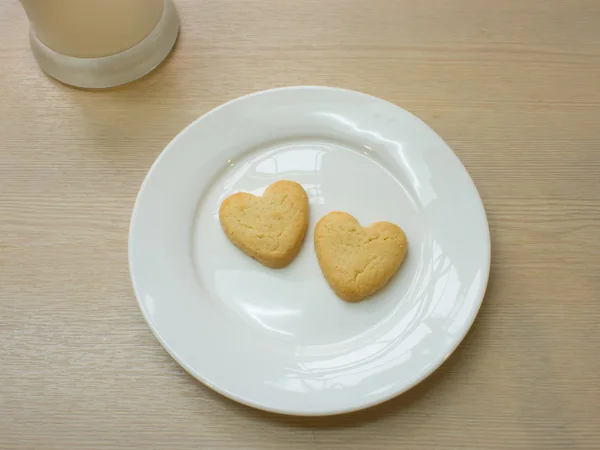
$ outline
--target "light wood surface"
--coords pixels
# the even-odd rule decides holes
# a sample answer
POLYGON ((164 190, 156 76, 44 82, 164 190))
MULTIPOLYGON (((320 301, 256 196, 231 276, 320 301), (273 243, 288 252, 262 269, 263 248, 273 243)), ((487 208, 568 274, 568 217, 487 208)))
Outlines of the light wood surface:
POLYGON ((0 449, 204 448, 209 449, 600 449, 600 51, 600 0, 178 0, 183 32, 173 55, 155 72, 130 86, 94 93, 65 87, 41 74, 28 48, 27 20, 16 0, 0 1, 0 449), (242 407, 210 391, 184 372, 159 345, 142 318, 132 292, 127 268, 127 236, 130 214, 140 183, 159 152, 188 123, 220 103, 256 90, 298 84, 334 85, 366 92, 398 104, 424 119, 445 138, 466 165, 479 189, 487 210, 493 241, 493 263, 489 289, 478 319, 463 344, 441 369, 414 390, 374 409, 339 417, 306 419, 278 416, 242 407))

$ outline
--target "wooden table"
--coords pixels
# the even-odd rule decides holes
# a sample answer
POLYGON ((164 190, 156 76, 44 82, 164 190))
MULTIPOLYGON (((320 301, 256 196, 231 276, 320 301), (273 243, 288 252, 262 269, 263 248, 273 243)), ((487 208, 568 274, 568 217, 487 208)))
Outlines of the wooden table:
POLYGON ((109 91, 91 92, 66 87, 41 74, 29 50, 26 17, 15 0, 0 1, 0 449, 204 448, 209 449, 600 449, 600 2, 596 0, 300 0, 178 0, 183 32, 174 53, 158 70, 136 83, 109 91), (493 266, 488 292, 476 323, 458 351, 433 376, 413 390, 381 406, 341 417, 305 419, 272 415, 241 406, 212 392, 183 371, 156 341, 139 312, 130 283, 127 264, 127 234, 131 210, 142 179, 159 152, 188 122, 225 101, 259 89, 299 84, 334 85, 366 92, 396 103, 422 117, 446 139, 470 171, 487 207, 493 242, 493 266))

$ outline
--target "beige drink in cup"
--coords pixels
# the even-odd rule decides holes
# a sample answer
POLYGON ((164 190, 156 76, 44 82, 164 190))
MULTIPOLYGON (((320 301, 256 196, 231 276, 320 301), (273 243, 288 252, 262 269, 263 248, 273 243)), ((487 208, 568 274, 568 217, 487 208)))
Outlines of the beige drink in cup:
POLYGON ((50 75, 66 83, 82 87, 96 88, 112 86, 132 81, 153 69, 168 55, 176 40, 179 28, 179 23, 176 12, 171 0, 21 0, 31 24, 31 46, 38 63, 50 75))

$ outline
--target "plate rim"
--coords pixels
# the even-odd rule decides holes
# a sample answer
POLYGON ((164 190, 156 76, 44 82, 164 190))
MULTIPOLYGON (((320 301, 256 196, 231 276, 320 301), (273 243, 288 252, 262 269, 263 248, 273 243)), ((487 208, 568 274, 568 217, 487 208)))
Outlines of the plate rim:
POLYGON ((350 413, 370 408, 386 402, 410 390, 428 378, 450 358, 462 343, 474 324, 483 303, 489 282, 491 270, 491 235, 486 210, 480 193, 470 174, 460 158, 442 137, 428 124, 410 111, 394 103, 373 95, 345 88, 314 85, 297 85, 280 87, 256 91, 229 100, 205 112, 186 126, 170 140, 157 157, 146 174, 137 193, 132 211, 128 233, 128 262, 130 278, 138 307, 144 319, 154 336, 171 357, 190 375, 207 387, 225 397, 240 404, 267 412, 285 415, 311 417, 322 417, 350 413), (383 102, 409 114, 412 118, 420 122, 443 141, 446 146, 458 161, 463 171, 477 195, 484 221, 487 240, 485 265, 484 276, 478 289, 477 296, 477 307, 470 312, 467 325, 456 341, 442 360, 433 362, 414 382, 404 385, 401 389, 393 390, 386 395, 350 408, 335 408, 325 411, 298 411, 270 406, 239 395, 212 383, 176 355, 172 348, 162 337, 144 310, 140 299, 138 286, 135 280, 132 258, 132 237, 141 195, 149 182, 156 168, 179 139, 198 123, 220 110, 238 102, 257 96, 274 93, 280 91, 293 91, 295 90, 331 90, 352 95, 358 95, 378 101, 383 102))

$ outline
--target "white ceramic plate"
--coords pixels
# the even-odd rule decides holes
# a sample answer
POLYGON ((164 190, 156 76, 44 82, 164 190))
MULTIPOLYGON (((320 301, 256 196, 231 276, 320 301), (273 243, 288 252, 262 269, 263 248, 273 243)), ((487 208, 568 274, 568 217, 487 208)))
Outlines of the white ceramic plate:
POLYGON ((321 87, 293 87, 256 93, 224 104, 192 123, 170 143, 155 162, 143 184, 135 205, 129 235, 129 259, 132 280, 142 313, 159 341, 179 364, 207 386, 236 401, 272 412, 302 415, 327 415, 352 411, 378 404, 411 388, 440 366, 465 336, 482 302, 490 269, 490 237, 484 209, 476 188, 462 164, 445 142, 422 121, 401 108, 380 99, 352 91, 321 87), (323 215, 332 210, 348 211, 365 226, 380 220, 395 222, 405 230, 410 250, 399 272, 384 290, 360 304, 345 303, 334 295, 321 274, 313 247, 313 227, 323 215), (260 195, 268 185, 284 178, 302 183, 309 196, 311 218, 305 243, 298 257, 286 269, 270 270, 245 255, 227 240, 218 222, 218 209, 223 198, 240 190, 260 195))

